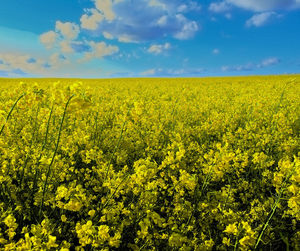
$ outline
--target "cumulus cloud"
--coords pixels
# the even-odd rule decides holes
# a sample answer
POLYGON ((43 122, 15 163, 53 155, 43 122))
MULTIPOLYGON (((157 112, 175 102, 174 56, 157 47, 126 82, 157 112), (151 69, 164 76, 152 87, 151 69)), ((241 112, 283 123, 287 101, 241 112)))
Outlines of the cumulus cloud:
MULTIPOLYGON (((89 9, 85 9, 83 14, 80 18, 80 24, 69 22, 56 21, 53 31, 46 32, 40 36, 40 41, 47 49, 51 49, 52 55, 48 62, 43 64, 50 66, 67 61, 61 59, 61 55, 72 57, 70 54, 79 53, 75 56, 80 58, 76 62, 82 62, 98 58, 98 59, 115 54, 119 51, 119 47, 114 45, 110 45, 103 41, 99 41, 99 36, 108 40, 116 40, 123 43, 137 43, 143 41, 152 41, 158 39, 173 38, 183 40, 192 38, 200 28, 199 24, 188 17, 186 14, 193 11, 201 11, 201 6, 195 1, 190 1, 174 0, 170 2, 169 0, 92 0, 94 6, 89 9), (97 41, 89 41, 80 33, 85 31, 85 35, 92 35, 97 41)), ((153 44, 147 50, 149 53, 160 54, 172 47, 168 42, 164 44, 153 44)))
MULTIPOLYGON (((114 11, 113 10, 113 4, 112 0, 94 0, 95 8, 87 9, 85 9, 85 14, 82 15, 80 19, 82 29, 92 30, 96 30, 101 22, 106 20, 106 21, 110 22, 114 20, 116 16, 114 11)), ((121 2, 119 1, 115 1, 115 3, 121 2)))
POLYGON ((83 73, 79 71, 85 65, 80 65, 75 62, 71 57, 67 58, 66 56, 59 52, 55 52, 47 56, 33 56, 25 53, 17 52, 15 53, 0 53, 0 61, 4 63, 0 65, 0 71, 5 72, 8 77, 20 77, 24 75, 39 76, 70 76, 73 74, 79 76, 83 73))
POLYGON ((104 15, 99 12, 98 10, 94 9, 89 9, 88 11, 87 9, 85 14, 81 16, 80 20, 81 24, 81 27, 88 30, 96 30, 98 27, 99 23, 101 23, 104 19, 104 15))
POLYGON ((102 58, 106 56, 111 55, 118 52, 119 50, 118 46, 108 45, 104 42, 98 42, 90 41, 89 44, 91 48, 91 50, 90 52, 86 52, 84 56, 84 61, 88 61, 94 58, 102 58))
POLYGON ((150 0, 148 5, 151 7, 155 7, 163 9, 167 9, 167 5, 164 3, 158 0, 150 0))
POLYGON ((150 46, 147 51, 150 53, 154 54, 158 55, 156 54, 161 54, 163 51, 168 50, 171 48, 171 44, 170 43, 167 43, 163 44, 155 44, 150 46))
POLYGON ((61 41, 60 44, 61 52, 66 53, 73 53, 74 51, 72 47, 70 42, 65 40, 61 41))
POLYGON ((177 7, 177 11, 180 12, 185 13, 191 11, 197 11, 197 12, 201 10, 202 9, 201 5, 194 1, 189 1, 189 2, 182 4, 177 7))
POLYGON ((289 10, 293 9, 300 8, 300 1, 298 0, 225 0, 218 2, 214 2, 210 4, 209 9, 210 10, 217 13, 223 12, 227 11, 233 6, 247 10, 257 12, 262 12, 278 10, 289 10))
POLYGON ((105 38, 110 40, 114 38, 113 35, 108 32, 107 33, 106 31, 102 33, 105 38))
POLYGON ((196 11, 200 10, 200 6, 194 1, 184 4, 179 0, 175 0, 171 2, 167 0, 152 0, 148 1, 134 0, 123 0, 119 1, 105 0, 96 0, 94 8, 85 10, 86 13, 81 17, 81 27, 85 29, 93 31, 95 35, 100 34, 104 35, 104 32, 109 33, 114 38, 122 42, 134 42, 152 40, 168 36, 180 39, 190 39, 199 29, 199 25, 196 21, 191 20, 184 15, 185 12, 196 11))
POLYGON ((221 70, 225 72, 232 71, 251 71, 257 69, 263 68, 278 64, 280 63, 280 59, 279 59, 276 57, 271 57, 263 60, 259 63, 253 64, 255 63, 250 63, 252 62, 243 65, 231 66, 223 66, 222 65, 221 70))
POLYGON ((58 53, 54 53, 50 56, 49 63, 50 61, 50 66, 54 68, 62 67, 61 66, 61 65, 69 63, 69 62, 66 57, 62 54, 58 53))
MULTIPOLYGON (((112 0, 96 0, 94 1, 95 5, 95 8, 87 9, 85 9, 85 14, 82 15, 80 19, 82 29, 83 28, 89 30, 96 30, 101 22, 105 20, 109 21, 110 22, 114 20, 116 16, 114 11, 113 10, 113 4, 112 0)), ((122 2, 120 1, 115 1, 115 3, 122 2)))
POLYGON ((58 36, 56 32, 52 31, 47 31, 49 32, 46 32, 42 34, 41 34, 39 38, 41 43, 48 49, 54 48, 53 47, 56 42, 56 40, 58 36))
POLYGON ((60 21, 57 21, 55 27, 58 32, 60 32, 63 37, 68 40, 73 40, 77 38, 80 31, 79 26, 77 24, 69 22, 66 22, 64 23, 60 21))
POLYGON ((62 53, 73 53, 74 51, 71 44, 73 40, 77 39, 80 32, 80 29, 78 25, 74 23, 68 22, 62 23, 64 22, 58 21, 57 20, 55 27, 55 31, 50 31, 42 34, 39 38, 41 42, 47 49, 51 49, 55 47, 56 46, 60 47, 62 53))
POLYGON ((161 27, 165 27, 163 26, 167 25, 168 20, 168 16, 166 15, 164 15, 160 17, 159 18, 156 22, 157 25, 161 27))
POLYGON ((128 43, 133 43, 137 42, 137 41, 136 37, 135 37, 131 35, 129 35, 125 33, 126 34, 121 34, 118 36, 118 40, 119 42, 128 43))
MULTIPOLYGON (((253 16, 246 21, 246 27, 260 27, 270 22, 270 20, 281 17, 283 15, 279 15, 274 11, 280 10, 284 10, 286 11, 295 9, 300 8, 300 0, 223 0, 218 2, 214 2, 209 5, 209 10, 215 13, 223 13, 228 11, 235 7, 254 12, 257 12, 253 16)), ((231 14, 226 12, 225 16, 227 19, 231 19, 231 14)))
POLYGON ((103 13, 104 17, 109 21, 110 21, 114 20, 116 15, 115 14, 112 8, 113 8, 113 5, 112 0, 96 0, 95 3, 96 8, 102 13, 103 13))
POLYGON ((280 61, 277 57, 269 57, 271 58, 267 58, 263 60, 262 61, 261 63, 257 65, 259 69, 260 68, 266 67, 268 66, 275 65, 281 62, 280 61))
POLYGON ((175 16, 181 28, 179 31, 174 34, 174 37, 181 40, 189 39, 193 37, 197 30, 198 32, 199 28, 198 24, 194 21, 188 21, 188 19, 184 16, 180 14, 179 14, 175 16))
MULTIPOLYGON (((98 77, 103 76, 103 74, 107 73, 107 69, 102 69, 99 65, 94 67, 87 62, 83 62, 79 64, 75 57, 71 55, 64 55, 58 51, 53 53, 48 56, 35 56, 24 53, 19 52, 11 53, 0 53, 0 76, 13 77, 31 76, 38 77, 42 76, 45 77, 82 77, 86 76, 91 77, 98 77)), ((75 46, 80 47, 76 49, 84 51, 83 55, 92 49, 85 47, 85 44, 75 42, 75 46)), ((107 45, 103 47, 106 51, 99 52, 99 46, 95 48, 97 56, 110 53, 108 50, 112 48, 107 45)), ((74 43, 71 45, 74 46, 74 43)))
POLYGON ((36 74, 41 73, 45 73, 45 69, 44 65, 46 61, 42 59, 35 58, 31 56, 26 54, 8 53, 0 53, 0 60, 3 64, 0 64, 0 71, 6 72, 8 76, 23 75, 27 73, 31 73, 36 74))
MULTIPOLYGON (((64 65, 67 61, 64 55, 68 54, 79 53, 83 56, 79 62, 90 60, 94 58, 101 58, 118 52, 119 48, 116 46, 108 45, 103 42, 97 42, 84 40, 78 37, 80 30, 79 26, 76 23, 56 21, 55 31, 57 32, 51 31, 41 35, 40 40, 45 44, 46 48, 51 49, 55 46, 56 50, 55 51, 50 58, 50 65, 60 65, 63 61, 64 65)), ((108 6, 104 1, 104 5, 99 6, 99 3, 97 8, 104 10, 108 6)), ((111 35, 107 32, 102 34, 108 38, 111 35)), ((111 17, 108 11, 108 13, 109 19, 111 17)))
POLYGON ((214 2, 209 5, 209 10, 216 13, 220 13, 229 11, 231 8, 231 6, 225 1, 221 2, 214 2))
POLYGON ((251 17, 251 18, 246 21, 246 26, 249 27, 253 26, 258 27, 260 27, 266 24, 272 19, 280 16, 274 12, 264 12, 262 13, 256 14, 251 17))
POLYGON ((300 6, 300 1, 298 0, 227 0, 225 1, 237 7, 239 7, 248 10, 258 12, 270 11, 274 10, 287 9, 299 8, 300 6))

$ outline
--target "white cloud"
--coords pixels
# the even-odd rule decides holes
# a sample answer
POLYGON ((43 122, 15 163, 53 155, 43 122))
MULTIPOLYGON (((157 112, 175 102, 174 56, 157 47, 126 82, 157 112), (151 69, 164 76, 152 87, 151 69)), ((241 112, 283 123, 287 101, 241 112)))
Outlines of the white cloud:
POLYGON ((218 48, 214 48, 216 49, 213 49, 212 53, 216 55, 220 53, 220 50, 218 48))
POLYGON ((158 0, 150 0, 149 2, 149 6, 152 7, 156 7, 160 8, 164 10, 168 8, 167 7, 166 4, 165 4, 158 0))
POLYGON ((170 43, 166 43, 164 44, 155 44, 150 46, 147 51, 150 53, 157 54, 155 55, 160 54, 162 53, 162 52, 171 48, 171 44, 170 43))
POLYGON ((73 40, 77 38, 80 31, 79 26, 77 24, 69 22, 66 22, 64 23, 60 21, 57 21, 56 23, 56 27, 55 27, 57 31, 61 33, 64 38, 68 40, 73 40))
POLYGON ((186 12, 188 10, 188 6, 185 4, 181 4, 183 5, 178 6, 177 11, 180 12, 186 12))
POLYGON ((178 21, 182 26, 181 30, 176 33, 175 33, 174 37, 181 40, 189 39, 193 37, 195 33, 195 32, 199 30, 199 26, 198 25, 195 21, 191 21, 187 20, 187 18, 180 14, 178 14, 177 13, 176 18, 178 21))
POLYGON ((87 13, 81 16, 80 20, 81 24, 81 27, 88 30, 96 30, 98 27, 99 23, 100 23, 104 20, 104 16, 98 10, 94 9, 89 9, 91 10, 86 10, 87 13))
POLYGON ((248 64, 233 66, 223 66, 222 65, 221 70, 225 72, 228 71, 251 71, 255 69, 255 65, 251 63, 246 63, 248 64))
POLYGON ((246 21, 246 26, 249 27, 253 26, 258 27, 260 27, 266 24, 274 17, 278 17, 280 15, 278 15, 274 12, 265 12, 257 14, 256 14, 251 17, 251 18, 246 21))
POLYGON ((86 52, 83 59, 84 61, 88 61, 94 58, 102 58, 106 56, 111 55, 118 52, 119 50, 118 46, 108 45, 104 42, 96 42, 92 41, 88 43, 90 44, 91 50, 90 52, 86 52))
POLYGON ((225 1, 221 2, 215 2, 210 4, 209 6, 209 10, 216 13, 220 13, 229 11, 231 8, 229 4, 225 1))
MULTIPOLYGON (((77 56, 69 55, 68 54, 68 58, 59 52, 55 52, 50 55, 46 56, 47 55, 34 56, 27 54, 23 52, 9 53, 0 53, 0 75, 8 77, 22 77, 24 76, 41 77, 92 77, 97 78, 102 77, 106 74, 112 70, 104 64, 100 66, 98 64, 92 65, 88 62, 81 61, 81 63, 76 60, 77 56)), ((123 70, 119 66, 115 66, 114 70, 123 70)))
POLYGON ((59 53, 53 53, 50 57, 49 62, 54 69, 56 69, 60 67, 64 64, 66 64, 71 63, 67 59, 66 57, 59 53))
POLYGON ((56 33, 53 31, 48 31, 48 32, 41 34, 39 38, 41 43, 48 49, 50 49, 54 47, 57 37, 57 33, 56 33))
POLYGON ((135 43, 137 42, 134 37, 126 34, 120 34, 118 37, 118 41, 124 43, 135 43))
POLYGON ((167 15, 164 15, 162 16, 158 19, 156 23, 157 25, 162 27, 166 25, 167 25, 168 17, 167 15))
POLYGON ((148 76, 155 75, 157 71, 155 70, 157 69, 152 68, 154 69, 150 69, 140 73, 140 75, 144 76, 148 76))
POLYGON ((81 16, 81 27, 88 30, 92 30, 94 35, 101 35, 105 32, 109 33, 113 38, 123 42, 132 42, 147 41, 170 36, 179 39, 190 39, 199 29, 199 24, 183 15, 183 13, 201 10, 201 6, 195 1, 193 1, 183 4, 181 0, 175 0, 171 2, 168 0, 124 0, 120 1, 106 0, 94 0, 95 7, 91 9, 86 9, 85 14, 81 16))
POLYGON ((205 72, 205 69, 201 68, 192 68, 188 69, 184 68, 176 69, 170 69, 156 68, 152 68, 140 73, 140 75, 145 76, 198 76, 204 72, 205 72))
POLYGON ((102 13, 103 13, 104 17, 109 21, 110 21, 114 20, 116 15, 115 14, 112 8, 113 8, 113 5, 112 0, 95 0, 95 5, 98 10, 102 13))
MULTIPOLYGON (((77 63, 84 62, 97 58, 102 58, 119 52, 119 47, 107 44, 103 41, 99 41, 98 38, 113 39, 125 43, 134 43, 144 41, 151 41, 171 37, 182 40, 192 38, 200 28, 198 23, 188 18, 184 13, 192 11, 199 11, 201 7, 196 1, 192 1, 184 3, 182 0, 174 0, 171 2, 168 0, 92 0, 94 7, 90 9, 84 9, 85 13, 80 17, 80 25, 73 22, 68 22, 56 21, 54 29, 41 35, 40 40, 47 49, 51 49, 52 55, 48 60, 49 65, 55 65, 60 62, 65 64, 68 60, 64 57, 67 55, 70 61, 76 52, 77 63), (88 31, 92 31, 92 35, 98 41, 88 41, 84 36, 80 36, 81 28, 85 30, 86 34, 81 35, 91 35, 88 31)), ((153 44, 146 50, 150 53, 159 54, 171 48, 169 43, 163 44, 153 44)))
MULTIPOLYGON (((69 54, 80 53, 81 59, 78 60, 78 62, 88 61, 94 58, 102 58, 109 55, 116 53, 119 49, 117 46, 107 45, 103 42, 88 41, 84 39, 78 37, 80 30, 79 26, 75 23, 67 22, 63 23, 57 20, 55 28, 56 32, 52 31, 42 35, 41 39, 47 46, 48 49, 53 48, 53 44, 57 44, 55 52, 50 58, 50 65, 57 65, 58 62, 62 62, 66 63, 67 61, 64 55, 69 54), (49 38, 55 37, 56 38, 49 41, 44 38, 49 38)), ((112 39, 113 35, 105 31, 101 34, 107 38, 112 39)), ((126 33, 124 39, 128 39, 126 33)), ((104 3, 103 9, 106 5, 104 3)), ((109 13, 106 15, 110 15, 109 13)))
POLYGON ((280 60, 276 57, 269 57, 271 58, 267 58, 263 60, 262 61, 259 65, 258 63, 258 68, 261 68, 269 66, 278 64, 279 62, 280 64, 280 60))
POLYGON ((234 5, 234 6, 248 10, 256 12, 262 12, 276 10, 280 10, 284 9, 287 10, 291 9, 300 8, 300 1, 298 0, 227 0, 223 1, 223 2, 234 5))
POLYGON ((232 67, 225 65, 221 67, 221 71, 227 72, 225 71, 230 71, 230 70, 232 67))
POLYGON ((66 53, 73 53, 74 51, 71 44, 72 41, 78 38, 78 37, 80 30, 78 25, 74 23, 68 22, 62 23, 64 22, 58 21, 57 20, 55 28, 56 32, 54 31, 50 31, 42 34, 39 38, 41 42, 47 49, 51 49, 57 44, 61 51, 61 52, 66 53))
POLYGON ((251 62, 246 64, 233 66, 223 66, 222 65, 221 70, 226 72, 231 71, 251 71, 257 69, 263 68, 278 64, 280 63, 280 59, 279 59, 276 57, 271 57, 263 60, 259 63, 253 64, 255 63, 251 63, 251 62))
POLYGON ((177 7, 177 11, 179 12, 186 13, 184 12, 195 11, 200 11, 202 9, 201 5, 194 1, 190 1, 184 4, 182 4, 177 7))
POLYGON ((102 33, 105 38, 110 40, 114 38, 113 35, 108 32, 105 31, 102 33))
POLYGON ((119 34, 118 36, 118 40, 119 42, 128 43, 135 43, 137 42, 135 38, 133 36, 126 34, 119 34))
POLYGON ((60 44, 61 52, 66 53, 73 53, 74 51, 72 47, 70 42, 65 40, 61 41, 60 44))
POLYGON ((46 69, 43 65, 47 62, 46 61, 42 59, 34 58, 31 56, 27 54, 11 53, 0 53, 0 60, 4 63, 0 64, 0 71, 6 71, 8 76, 14 76, 18 75, 20 76, 25 75, 28 73, 39 74, 46 73, 46 69))
POLYGON ((106 20, 106 21, 111 22, 116 18, 116 15, 113 9, 114 4, 118 4, 122 2, 124 0, 115 0, 113 3, 112 0, 94 0, 95 6, 96 8, 89 9, 85 9, 85 14, 82 15, 80 19, 82 29, 83 28, 89 30, 96 30, 99 26, 100 23, 106 20))

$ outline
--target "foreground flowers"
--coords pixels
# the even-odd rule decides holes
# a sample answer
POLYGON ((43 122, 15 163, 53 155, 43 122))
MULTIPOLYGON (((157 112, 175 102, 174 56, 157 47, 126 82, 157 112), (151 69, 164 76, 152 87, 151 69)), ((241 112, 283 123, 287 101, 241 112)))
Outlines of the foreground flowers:
POLYGON ((1 80, 0 105, 0 175, 0 248, 6 250, 70 250, 94 249, 171 250, 248 250, 273 247, 284 250, 288 246, 297 250, 300 238, 299 225, 300 192, 299 143, 299 78, 282 77, 187 79, 86 80, 82 82, 71 80, 27 80, 18 85, 15 80, 1 80))

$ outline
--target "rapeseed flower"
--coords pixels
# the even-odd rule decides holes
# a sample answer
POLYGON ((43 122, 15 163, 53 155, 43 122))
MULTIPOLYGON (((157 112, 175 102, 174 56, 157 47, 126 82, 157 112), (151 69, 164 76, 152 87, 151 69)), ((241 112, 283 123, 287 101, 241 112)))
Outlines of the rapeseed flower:
POLYGON ((270 245, 277 249, 288 244, 291 249, 299 250, 299 186, 300 178, 297 121, 299 106, 299 76, 291 82, 288 76, 240 78, 109 80, 28 80, 17 86, 14 80, 0 79, 0 250, 81 250, 85 249, 108 250, 113 249, 154 250, 156 246, 162 249, 194 250, 231 249, 252 250, 258 242, 257 249, 265 249, 270 245), (280 233, 286 233, 280 239, 280 233))

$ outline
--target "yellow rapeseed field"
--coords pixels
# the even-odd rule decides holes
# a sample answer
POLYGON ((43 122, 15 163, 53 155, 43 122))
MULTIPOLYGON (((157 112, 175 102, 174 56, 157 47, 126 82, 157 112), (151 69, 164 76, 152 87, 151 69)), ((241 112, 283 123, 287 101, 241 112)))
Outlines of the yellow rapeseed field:
POLYGON ((83 80, 65 79, 0 79, 0 250, 219 250, 300 250, 300 75, 282 76, 218 78, 146 79, 83 80))

